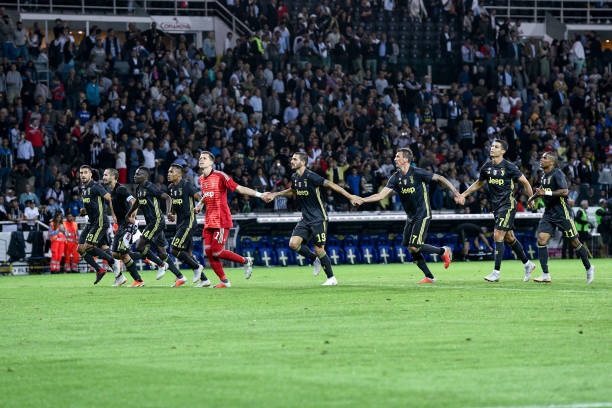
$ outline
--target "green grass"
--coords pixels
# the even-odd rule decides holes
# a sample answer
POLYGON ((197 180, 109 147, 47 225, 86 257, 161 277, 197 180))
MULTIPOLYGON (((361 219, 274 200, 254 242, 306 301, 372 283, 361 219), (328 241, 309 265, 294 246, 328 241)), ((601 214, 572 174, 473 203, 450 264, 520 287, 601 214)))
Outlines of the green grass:
POLYGON ((234 287, 226 290, 184 287, 170 288, 170 276, 156 282, 152 272, 145 272, 146 288, 111 288, 112 276, 93 287, 93 274, 13 277, 0 277, 0 407, 197 407, 201 406, 296 407, 384 407, 586 406, 593 407, 612 406, 612 365, 611 260, 594 260, 597 267, 595 282, 587 286, 580 261, 551 260, 552 285, 522 283, 522 265, 517 261, 503 262, 501 283, 491 284, 481 279, 492 269, 492 262, 454 263, 448 271, 439 264, 430 265, 439 282, 434 286, 415 285, 422 276, 415 265, 336 266, 340 287, 321 287, 322 277, 313 278, 310 268, 255 268, 252 279, 245 282, 241 269, 228 269, 234 287))

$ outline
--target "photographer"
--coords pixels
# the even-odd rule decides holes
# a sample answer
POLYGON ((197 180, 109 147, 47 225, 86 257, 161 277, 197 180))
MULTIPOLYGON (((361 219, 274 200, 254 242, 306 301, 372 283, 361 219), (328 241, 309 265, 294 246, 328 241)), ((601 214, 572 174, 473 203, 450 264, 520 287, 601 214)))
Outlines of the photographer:
POLYGON ((603 198, 599 199, 599 206, 595 212, 595 216, 597 223, 597 231, 600 235, 600 257, 604 258, 608 257, 608 249, 612 239, 612 213, 609 207, 610 202, 603 198))

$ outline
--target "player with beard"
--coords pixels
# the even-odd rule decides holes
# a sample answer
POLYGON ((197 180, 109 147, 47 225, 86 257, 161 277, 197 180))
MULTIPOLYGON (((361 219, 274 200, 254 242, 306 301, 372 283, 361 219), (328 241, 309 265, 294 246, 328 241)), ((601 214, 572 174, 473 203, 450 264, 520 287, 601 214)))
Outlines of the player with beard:
MULTIPOLYGON (((134 233, 137 228, 134 215, 127 217, 129 210, 137 199, 130 193, 126 187, 118 182, 119 173, 117 169, 105 169, 103 176, 103 182, 110 190, 112 205, 113 215, 116 220, 118 227, 113 239, 112 246, 112 254, 116 261, 122 260, 134 281, 131 286, 134 287, 143 287, 144 283, 137 269, 134 261, 130 255, 130 235, 134 233)), ((127 282, 126 277, 122 275, 115 280, 114 286, 121 286, 127 282)))
POLYGON ((100 267, 93 257, 95 256, 104 260, 112 267, 117 280, 121 274, 120 264, 107 252, 103 248, 108 248, 108 241, 107 232, 109 228, 109 223, 104 213, 104 201, 111 203, 111 194, 106 191, 103 186, 93 180, 93 171, 91 167, 87 165, 82 165, 79 170, 79 175, 81 183, 81 194, 84 206, 81 210, 81 215, 87 214, 88 218, 88 222, 81 233, 79 239, 78 252, 89 265, 93 267, 96 272, 96 278, 93 284, 97 284, 103 277, 107 271, 104 267, 100 267))
POLYGON ((425 243, 431 218, 431 208, 429 196, 429 186, 432 181, 444 184, 457 198, 459 194, 454 187, 445 177, 411 165, 414 158, 412 150, 407 147, 398 149, 395 158, 396 172, 392 174, 386 186, 378 193, 365 198, 358 197, 351 203, 356 204, 379 201, 389 196, 393 191, 397 194, 407 215, 407 220, 404 228, 402 245, 407 247, 413 259, 425 276, 418 284, 432 284, 436 281, 425 261, 423 254, 438 254, 444 262, 444 268, 448 268, 451 262, 452 252, 449 247, 437 247, 425 243))
MULTIPOLYGON (((586 282, 590 283, 594 280, 595 266, 590 263, 587 250, 580 240, 567 199, 569 192, 566 177, 558 166, 558 159, 555 153, 546 152, 541 155, 540 164, 544 172, 541 179, 541 187, 536 188, 534 193, 527 202, 533 202, 538 196, 543 198, 545 205, 545 211, 539 223, 537 235, 538 245, 538 255, 543 274, 539 278, 534 278, 534 282, 541 283, 550 283, 551 279, 548 267, 548 249, 547 245, 556 228, 562 232, 564 238, 569 240, 576 253, 581 259, 586 272, 586 282)), ((529 281, 527 276, 524 281, 529 281)))
POLYGON ((264 200, 269 202, 279 195, 287 197, 296 195, 302 214, 302 218, 295 227, 290 238, 289 247, 312 262, 314 276, 318 275, 322 267, 327 277, 322 286, 336 286, 338 283, 333 271, 331 261, 325 250, 327 238, 328 215, 325 209, 321 194, 320 187, 330 188, 350 200, 355 197, 335 183, 306 168, 308 157, 304 152, 297 152, 292 155, 290 162, 293 173, 291 177, 292 187, 279 192, 265 194, 264 200), (314 253, 306 244, 314 238, 314 253))
MULTIPOLYGON (((528 281, 536 265, 528 259, 521 244, 516 238, 513 231, 515 215, 517 211, 514 195, 514 188, 516 180, 521 183, 527 195, 531 196, 533 192, 530 183, 515 164, 505 159, 504 156, 508 148, 507 142, 496 138, 491 145, 490 152, 490 159, 481 168, 479 178, 467 190, 462 193, 457 202, 462 205, 470 194, 486 186, 491 199, 495 222, 494 230, 495 252, 494 271, 483 279, 489 282, 499 282, 501 264, 505 250, 505 244, 509 244, 517 257, 524 265, 524 280, 528 281)), ((528 205, 533 209, 533 201, 528 205)))

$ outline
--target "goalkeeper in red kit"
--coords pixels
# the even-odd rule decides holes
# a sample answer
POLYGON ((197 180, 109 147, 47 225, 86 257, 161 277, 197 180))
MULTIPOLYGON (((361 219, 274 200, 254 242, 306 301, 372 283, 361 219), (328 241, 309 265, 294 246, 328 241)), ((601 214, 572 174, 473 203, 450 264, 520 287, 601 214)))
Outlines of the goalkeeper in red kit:
POLYGON ((214 288, 227 288, 231 286, 230 282, 225 274, 221 260, 224 259, 244 265, 245 278, 249 279, 252 273, 253 259, 249 257, 244 257, 224 248, 231 227, 234 227, 227 199, 227 190, 249 196, 263 198, 268 193, 262 193, 238 184, 224 172, 213 169, 215 157, 211 152, 205 151, 200 154, 199 165, 202 172, 199 178, 199 182, 202 194, 202 198, 195 208, 195 212, 199 213, 203 206, 206 206, 203 234, 204 250, 209 262, 210 266, 221 281, 214 288))

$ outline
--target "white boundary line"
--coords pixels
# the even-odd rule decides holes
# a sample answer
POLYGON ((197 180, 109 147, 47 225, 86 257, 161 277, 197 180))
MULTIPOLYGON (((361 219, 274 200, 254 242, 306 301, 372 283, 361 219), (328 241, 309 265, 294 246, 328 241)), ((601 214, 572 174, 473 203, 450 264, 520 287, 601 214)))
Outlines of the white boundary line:
POLYGON ((503 406, 487 407, 490 408, 599 408, 612 407, 612 402, 597 402, 595 403, 586 403, 564 404, 538 405, 514 406, 503 406))

